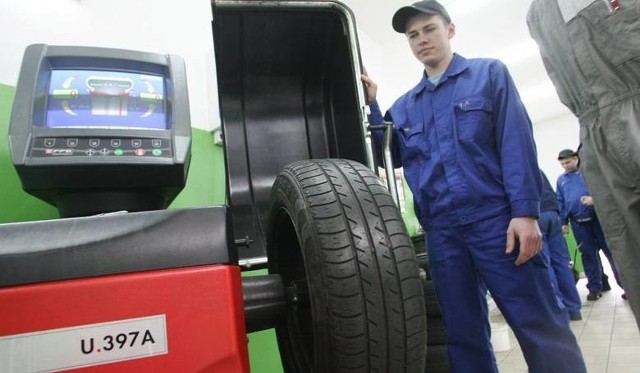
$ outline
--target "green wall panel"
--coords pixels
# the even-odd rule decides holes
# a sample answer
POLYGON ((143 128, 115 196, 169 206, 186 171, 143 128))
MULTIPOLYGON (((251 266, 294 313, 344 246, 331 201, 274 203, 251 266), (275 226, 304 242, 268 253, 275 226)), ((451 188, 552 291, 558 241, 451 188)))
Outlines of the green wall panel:
POLYGON ((570 234, 565 235, 565 239, 567 243, 570 257, 574 264, 574 268, 579 272, 583 272, 584 271, 582 262, 581 258, 581 254, 577 247, 577 244, 573 232, 568 233, 570 234))
POLYGON ((192 129, 192 155, 187 182, 184 188, 175 199, 170 206, 170 208, 179 208, 198 207, 225 204, 226 196, 225 198, 226 188, 225 177, 224 156, 222 147, 214 144, 214 139, 212 133, 203 130, 192 129))

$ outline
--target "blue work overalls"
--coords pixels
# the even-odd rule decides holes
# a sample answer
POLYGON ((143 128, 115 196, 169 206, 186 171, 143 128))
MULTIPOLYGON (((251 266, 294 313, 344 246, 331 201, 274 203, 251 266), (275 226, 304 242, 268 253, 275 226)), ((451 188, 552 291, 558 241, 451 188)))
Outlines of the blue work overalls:
POLYGON ((564 173, 558 177, 556 191, 558 203, 560 207, 560 215, 563 225, 571 224, 573 233, 581 253, 583 266, 588 280, 587 287, 590 292, 598 292, 602 290, 602 266, 598 251, 602 250, 609 262, 618 285, 622 286, 617 269, 600 224, 597 218, 595 210, 592 206, 586 206, 580 201, 581 197, 590 195, 585 181, 579 171, 564 173))
POLYGON ((575 318, 581 318, 581 300, 577 290, 574 276, 569 264, 571 260, 569 253, 567 244, 562 230, 562 226, 559 211, 557 196, 545 174, 541 172, 542 180, 542 193, 540 206, 541 210, 538 222, 543 238, 543 247, 541 254, 548 254, 550 266, 550 275, 558 296, 571 316, 575 318))
MULTIPOLYGON (((585 372, 585 366, 575 338, 569 327, 567 313, 557 300, 548 273, 548 265, 541 256, 536 256, 521 266, 515 266, 518 249, 509 255, 505 254, 507 228, 512 217, 539 216, 540 176, 530 121, 505 66, 497 60, 483 59, 467 60, 456 54, 436 86, 424 76, 418 85, 397 100, 384 117, 395 124, 393 149, 395 165, 404 167, 405 177, 413 193, 417 215, 426 232, 431 274, 449 338, 448 349, 452 372, 498 372, 490 340, 490 328, 486 300, 481 283, 485 284, 517 337, 531 372, 585 372)), ((371 103, 371 123, 380 124, 383 120, 378 104, 371 103)), ((379 159, 381 134, 374 133, 379 159)))

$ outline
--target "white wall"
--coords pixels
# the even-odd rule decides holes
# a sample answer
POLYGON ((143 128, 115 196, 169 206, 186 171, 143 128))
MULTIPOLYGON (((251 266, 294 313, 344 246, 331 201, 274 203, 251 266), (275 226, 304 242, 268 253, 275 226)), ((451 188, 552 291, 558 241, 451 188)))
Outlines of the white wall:
MULTIPOLYGON (((209 0, 0 0, 0 83, 15 85, 24 49, 29 44, 38 43, 100 46, 177 54, 185 59, 188 76, 192 125, 197 128, 212 129, 220 124, 211 28, 211 9, 209 0)), ((390 25, 391 16, 399 6, 409 4, 413 0, 343 0, 355 13, 363 62, 369 73, 379 84, 378 100, 383 108, 387 107, 400 95, 417 83, 422 73, 422 67, 411 54, 404 36, 393 31, 390 25)), ((529 0, 503 3, 497 8, 493 6, 499 0, 441 0, 445 4, 450 4, 449 10, 457 26, 457 34, 453 40, 454 50, 468 57, 500 57, 512 45, 520 43, 526 28, 524 17, 529 0)), ((554 93, 531 94, 530 81, 546 77, 540 60, 535 50, 531 59, 512 59, 507 62, 533 119, 541 166, 553 181, 560 170, 555 157, 560 149, 578 146, 578 122, 558 101, 554 93), (555 98, 550 102, 542 98, 555 98)))
POLYGON ((202 128, 212 128, 219 120, 211 116, 207 108, 211 105, 217 106, 217 91, 210 83, 216 80, 209 75, 216 70, 210 68, 213 64, 213 45, 211 33, 211 9, 209 0, 190 0, 186 1, 160 0, 0 0, 0 83, 15 86, 24 50, 28 44, 39 43, 66 45, 82 45, 121 48, 179 55, 184 58, 187 66, 192 126, 202 128))
POLYGON ((576 150, 579 144, 579 124, 576 117, 569 113, 540 123, 538 123, 534 126, 534 134, 538 147, 538 159, 540 166, 547 176, 554 188, 558 176, 564 172, 557 159, 558 154, 560 150, 568 148, 576 150))

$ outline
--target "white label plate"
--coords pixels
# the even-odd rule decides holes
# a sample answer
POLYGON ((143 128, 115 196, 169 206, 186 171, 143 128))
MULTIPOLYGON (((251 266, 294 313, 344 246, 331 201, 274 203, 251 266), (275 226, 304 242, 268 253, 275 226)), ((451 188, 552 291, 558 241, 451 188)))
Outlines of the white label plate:
POLYGON ((2 372, 22 373, 27 372, 44 372, 59 371, 149 357, 168 353, 165 314, 146 317, 93 324, 0 337, 0 359, 2 372))
POLYGON ((571 20, 580 12, 596 1, 603 1, 601 0, 556 0, 563 16, 565 23, 569 22, 571 20))

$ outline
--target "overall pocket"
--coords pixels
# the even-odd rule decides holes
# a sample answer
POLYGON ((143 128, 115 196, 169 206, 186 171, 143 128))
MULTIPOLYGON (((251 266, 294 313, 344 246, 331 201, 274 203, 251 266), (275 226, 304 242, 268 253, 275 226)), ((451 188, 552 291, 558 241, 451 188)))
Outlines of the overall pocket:
POLYGON ((454 102, 455 129, 458 140, 472 140, 484 142, 490 139, 491 131, 492 106, 491 101, 483 97, 469 97, 454 102))
POLYGON ((418 128, 409 124, 398 128, 398 134, 400 137, 402 144, 402 160, 405 167, 409 166, 413 162, 419 159, 429 159, 431 151, 429 141, 424 134, 423 128, 418 128))

